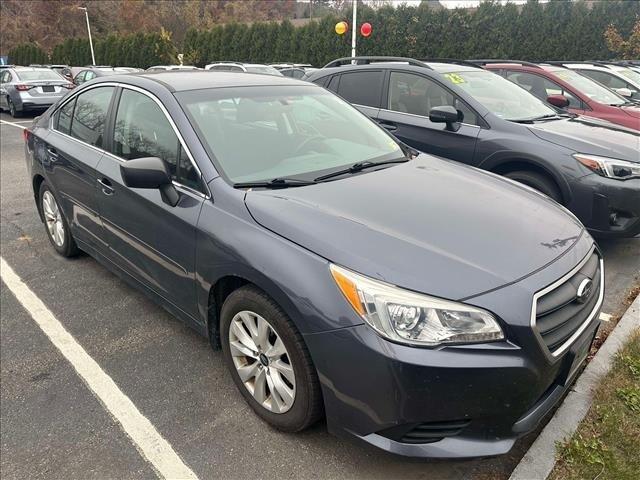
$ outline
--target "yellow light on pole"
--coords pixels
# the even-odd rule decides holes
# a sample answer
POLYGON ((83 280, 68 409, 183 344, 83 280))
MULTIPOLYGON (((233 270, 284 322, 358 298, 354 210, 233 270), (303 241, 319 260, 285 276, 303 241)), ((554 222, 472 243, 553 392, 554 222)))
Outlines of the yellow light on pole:
POLYGON ((346 33, 348 30, 348 26, 347 22, 343 21, 339 22, 335 25, 335 31, 338 35, 342 35, 346 33))

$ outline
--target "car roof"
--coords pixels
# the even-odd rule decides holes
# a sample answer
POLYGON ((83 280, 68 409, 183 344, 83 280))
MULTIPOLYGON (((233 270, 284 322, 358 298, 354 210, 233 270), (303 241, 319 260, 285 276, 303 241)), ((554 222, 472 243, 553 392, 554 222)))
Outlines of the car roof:
MULTIPOLYGON (((174 92, 213 88, 256 86, 267 86, 288 85, 311 86, 308 82, 282 76, 255 74, 248 75, 243 72, 193 71, 173 70, 175 71, 142 72, 134 74, 123 74, 118 76, 118 82, 124 82, 128 80, 131 84, 135 85, 139 83, 135 79, 149 79, 161 84, 174 92)), ((109 81, 108 77, 102 77, 105 81, 109 81)))
POLYGON ((45 67, 26 67, 18 66, 12 68, 16 71, 47 71, 51 70, 51 68, 45 67))
POLYGON ((425 62, 428 66, 432 68, 435 72, 440 73, 463 72, 469 72, 473 71, 484 70, 480 67, 475 67, 467 65, 464 65, 453 63, 427 62, 425 62))

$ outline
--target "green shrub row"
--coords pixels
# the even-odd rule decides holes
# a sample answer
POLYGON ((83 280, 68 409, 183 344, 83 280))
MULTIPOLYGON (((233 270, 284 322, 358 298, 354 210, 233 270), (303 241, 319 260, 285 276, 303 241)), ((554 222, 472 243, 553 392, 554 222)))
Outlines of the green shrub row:
MULTIPOLYGON (((577 60, 614 58, 616 54, 608 50, 603 35, 608 25, 614 25, 623 36, 628 35, 634 23, 640 16, 640 1, 605 1, 588 4, 583 1, 552 0, 545 4, 530 0, 521 8, 511 3, 484 2, 475 10, 429 9, 425 2, 418 6, 401 5, 396 8, 386 6, 375 10, 366 6, 359 9, 359 23, 370 22, 373 26, 373 33, 368 39, 358 35, 358 54, 408 56, 416 58, 516 58, 532 60, 577 60)), ((225 24, 206 30, 187 30, 183 45, 175 46, 167 32, 121 36, 111 35, 95 42, 96 63, 101 64, 142 67, 163 63, 177 63, 176 51, 185 53, 185 63, 201 66, 213 61, 232 60, 265 63, 282 61, 303 62, 320 66, 334 58, 350 54, 350 32, 340 37, 333 31, 336 21, 351 19, 348 11, 343 17, 326 17, 296 28, 288 20, 281 23, 225 24)), ((53 48, 51 62, 83 65, 91 62, 88 40, 83 39, 69 39, 53 48)), ((35 47, 22 45, 10 52, 11 62, 23 64, 42 62, 43 51, 35 47)))

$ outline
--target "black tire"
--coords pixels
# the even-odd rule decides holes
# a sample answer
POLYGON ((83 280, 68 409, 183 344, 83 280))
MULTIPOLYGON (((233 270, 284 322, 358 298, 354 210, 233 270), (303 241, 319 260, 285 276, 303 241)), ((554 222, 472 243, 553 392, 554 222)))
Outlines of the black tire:
POLYGON ((253 286, 244 286, 231 293, 223 304, 220 317, 221 339, 224 358, 235 383, 247 402, 260 417, 275 428, 287 432, 297 432, 303 430, 316 422, 322 417, 323 411, 321 392, 317 374, 308 351, 300 334, 286 314, 272 299, 259 289, 253 286), (264 318, 278 334, 286 349, 294 372, 296 388, 293 404, 289 410, 283 413, 274 413, 257 402, 241 380, 232 359, 229 343, 229 331, 231 322, 236 314, 246 310, 253 312, 264 318))
POLYGON ((538 172, 524 171, 517 171, 506 173, 505 176, 517 182, 522 183, 543 193, 559 203, 562 203, 562 198, 559 190, 555 183, 547 176, 538 172))
POLYGON ((16 108, 10 97, 7 97, 7 101, 9 110, 10 113, 13 118, 18 118, 22 115, 21 114, 16 108))
POLYGON ((78 255, 79 250, 71 233, 66 219, 59 206, 59 202, 57 198, 46 182, 42 182, 39 191, 39 202, 38 206, 44 222, 47 236, 54 249, 61 255, 65 257, 72 257, 78 255), (43 203, 43 199, 46 192, 50 193, 57 204, 63 226, 64 233, 62 242, 59 246, 52 236, 47 225, 47 220, 45 214, 45 209, 43 203))

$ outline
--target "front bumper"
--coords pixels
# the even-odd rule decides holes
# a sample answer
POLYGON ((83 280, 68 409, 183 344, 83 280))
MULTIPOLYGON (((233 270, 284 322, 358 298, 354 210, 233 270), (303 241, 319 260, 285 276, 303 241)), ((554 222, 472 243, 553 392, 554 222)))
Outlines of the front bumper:
POLYGON ((490 343, 441 347, 433 349, 412 347, 384 340, 365 324, 304 336, 318 372, 323 392, 328 429, 335 434, 355 437, 366 443, 399 455, 428 458, 466 458, 496 456, 508 452, 519 437, 533 430, 545 416, 561 399, 573 381, 598 329, 600 301, 593 308, 585 326, 566 350, 554 357, 533 332, 531 322, 533 294, 563 277, 591 254, 592 241, 587 234, 574 247, 549 266, 512 285, 466 300, 471 304, 490 310, 501 319, 507 340, 490 343))
POLYGON ((632 237, 640 234, 640 179, 633 179, 622 181, 603 177, 596 174, 590 174, 581 178, 572 185, 573 197, 570 208, 588 229, 592 235, 600 237, 632 237))

